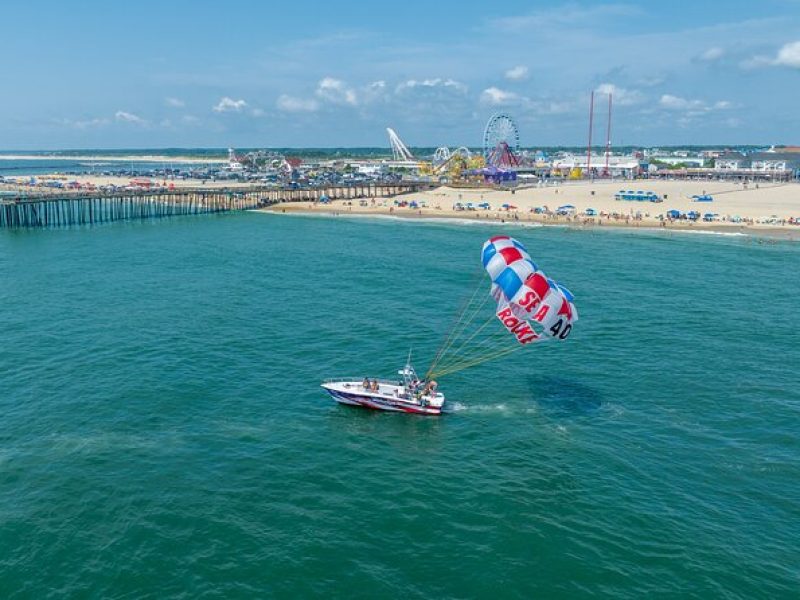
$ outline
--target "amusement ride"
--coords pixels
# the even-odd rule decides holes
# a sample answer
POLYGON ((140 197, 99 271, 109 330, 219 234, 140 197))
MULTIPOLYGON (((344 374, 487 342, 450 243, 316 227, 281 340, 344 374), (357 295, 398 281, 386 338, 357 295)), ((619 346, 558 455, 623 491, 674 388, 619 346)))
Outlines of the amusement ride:
POLYGON ((483 152, 488 165, 499 168, 519 167, 520 163, 519 133, 517 125, 513 118, 505 113, 496 113, 490 118, 485 127, 483 139, 483 152))

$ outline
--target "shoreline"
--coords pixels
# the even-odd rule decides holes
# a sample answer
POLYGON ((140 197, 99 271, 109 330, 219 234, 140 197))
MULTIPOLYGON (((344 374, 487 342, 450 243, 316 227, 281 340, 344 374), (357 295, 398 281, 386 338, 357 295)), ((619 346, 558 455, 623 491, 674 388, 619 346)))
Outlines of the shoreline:
POLYGON ((306 216, 312 215, 326 218, 349 217, 369 217, 402 221, 459 222, 463 224, 475 224, 541 227, 558 227, 589 231, 605 230, 638 231, 656 233, 660 232, 717 235, 735 237, 767 238, 800 243, 800 226, 757 225, 711 222, 663 222, 655 220, 619 221, 613 219, 549 217, 543 215, 511 213, 507 215, 472 213, 438 210, 432 213, 430 209, 394 209, 386 208, 366 209, 342 205, 342 200, 329 205, 315 206, 305 203, 282 203, 254 211, 268 214, 306 216))
POLYGON ((476 223, 526 223, 586 229, 602 229, 611 228, 737 234, 800 241, 800 183, 750 184, 725 181, 663 180, 638 180, 625 182, 603 182, 578 181, 559 184, 548 183, 507 189, 482 187, 470 188, 443 186, 397 197, 357 197, 325 203, 303 202, 283 203, 266 208, 271 211, 376 215, 418 218, 458 219, 476 223), (618 200, 618 191, 631 188, 651 191, 660 202, 618 200), (700 219, 668 218, 672 210, 686 216, 692 210, 700 215, 700 219), (695 202, 700 194, 713 196, 709 202, 695 202))

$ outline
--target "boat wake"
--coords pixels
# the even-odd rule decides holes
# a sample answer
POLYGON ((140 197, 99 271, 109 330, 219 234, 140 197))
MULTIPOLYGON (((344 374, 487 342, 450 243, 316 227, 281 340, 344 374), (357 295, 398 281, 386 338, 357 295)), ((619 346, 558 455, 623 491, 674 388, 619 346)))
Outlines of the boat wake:
POLYGON ((489 412, 508 413, 509 411, 508 405, 504 403, 492 404, 467 404, 459 402, 450 402, 443 412, 451 413, 474 412, 489 412))

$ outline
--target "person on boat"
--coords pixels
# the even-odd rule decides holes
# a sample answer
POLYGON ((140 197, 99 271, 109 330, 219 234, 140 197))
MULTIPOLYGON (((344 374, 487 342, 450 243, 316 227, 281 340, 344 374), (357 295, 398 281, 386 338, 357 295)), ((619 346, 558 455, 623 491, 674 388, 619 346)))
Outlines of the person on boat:
POLYGON ((379 392, 379 385, 377 379, 374 379, 372 383, 372 391, 377 392, 379 392))
POLYGON ((424 388, 423 395, 428 395, 435 396, 437 387, 437 382, 433 380, 427 382, 424 388))
POLYGON ((370 388, 370 382, 368 378, 366 377, 365 377, 362 383, 364 390, 369 390, 370 388))

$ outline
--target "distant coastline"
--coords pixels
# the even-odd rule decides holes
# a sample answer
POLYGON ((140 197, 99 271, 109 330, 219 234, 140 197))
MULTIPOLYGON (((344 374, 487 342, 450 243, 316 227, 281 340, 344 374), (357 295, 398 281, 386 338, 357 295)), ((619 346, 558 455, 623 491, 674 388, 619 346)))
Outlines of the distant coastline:
POLYGON ((186 155, 168 155, 134 154, 117 155, 89 154, 6 154, 0 153, 0 160, 52 161, 73 161, 77 160, 95 162, 99 161, 110 162, 174 162, 204 164, 218 164, 224 162, 228 159, 222 157, 216 158, 208 158, 186 155))

